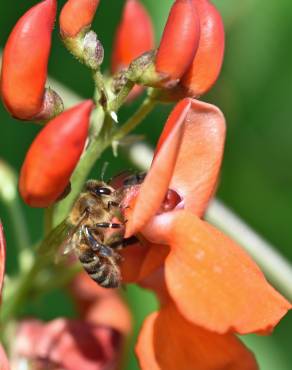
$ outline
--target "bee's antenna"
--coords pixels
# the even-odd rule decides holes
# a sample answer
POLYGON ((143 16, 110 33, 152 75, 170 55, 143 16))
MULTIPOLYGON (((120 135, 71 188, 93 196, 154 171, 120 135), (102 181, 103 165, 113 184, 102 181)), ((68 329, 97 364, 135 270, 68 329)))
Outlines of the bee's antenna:
POLYGON ((104 162, 104 163, 101 170, 101 180, 104 181, 104 177, 109 164, 109 162, 104 162))

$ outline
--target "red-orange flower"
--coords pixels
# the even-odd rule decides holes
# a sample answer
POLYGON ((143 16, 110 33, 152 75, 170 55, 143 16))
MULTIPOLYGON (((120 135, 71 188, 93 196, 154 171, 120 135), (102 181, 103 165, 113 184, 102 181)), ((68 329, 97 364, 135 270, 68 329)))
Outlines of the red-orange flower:
POLYGON ((127 220, 126 236, 138 235, 143 245, 126 248, 123 252, 124 260, 122 266, 123 277, 125 281, 139 282, 142 286, 153 289, 160 298, 162 309, 146 320, 138 341, 137 352, 142 369, 187 369, 190 363, 198 370, 217 369, 242 369, 249 370, 258 368, 251 355, 235 337, 234 333, 269 333, 292 306, 266 280, 263 274, 249 256, 234 242, 218 230, 201 219, 216 187, 223 152, 225 136, 225 120, 219 109, 209 104, 190 99, 184 99, 175 107, 166 124, 159 141, 151 168, 140 188, 134 187, 128 189, 124 202, 127 220), (173 345, 166 349, 166 340, 173 345), (209 352, 215 353, 213 358, 208 357, 209 352))
POLYGON ((71 320, 59 318, 47 323, 32 319, 23 321, 19 325, 13 345, 13 354, 12 363, 17 369, 22 364, 31 364, 32 368, 45 369, 50 369, 81 370, 99 370, 115 368, 120 357, 121 343, 121 337, 120 333, 107 326, 102 325, 98 325, 80 320, 71 320))
POLYGON ((70 286, 70 290, 79 313, 81 317, 85 318, 86 320, 95 324, 105 325, 114 329, 126 336, 131 332, 131 319, 129 311, 126 305, 120 296, 117 290, 103 288, 95 283, 84 271, 76 276, 70 286))
MULTIPOLYGON (((129 311, 116 290, 103 289, 96 284, 84 273, 80 273, 71 284, 70 291, 79 311, 79 319, 71 319, 59 318, 47 323, 34 319, 27 319, 19 323, 16 334, 16 339, 11 345, 12 350, 11 363, 13 367, 17 368, 22 364, 30 364, 32 368, 42 369, 89 370, 116 369, 121 361, 126 340, 131 328, 131 321, 129 311)), ((1 359, 1 347, 0 349, 0 361, 1 359)))

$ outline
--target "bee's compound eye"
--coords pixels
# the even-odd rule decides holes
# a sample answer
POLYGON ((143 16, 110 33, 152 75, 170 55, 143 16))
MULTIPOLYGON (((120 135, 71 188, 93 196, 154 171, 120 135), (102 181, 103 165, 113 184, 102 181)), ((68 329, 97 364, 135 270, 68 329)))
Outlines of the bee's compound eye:
POLYGON ((106 195, 110 195, 112 194, 112 190, 110 188, 104 187, 98 187, 94 189, 94 193, 99 196, 106 195))

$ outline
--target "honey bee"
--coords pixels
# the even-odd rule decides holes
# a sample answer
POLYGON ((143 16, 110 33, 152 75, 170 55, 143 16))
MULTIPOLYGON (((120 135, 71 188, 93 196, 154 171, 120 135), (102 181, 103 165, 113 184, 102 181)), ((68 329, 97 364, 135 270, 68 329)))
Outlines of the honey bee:
POLYGON ((142 175, 132 175, 124 178, 117 189, 109 185, 103 181, 93 180, 89 180, 85 185, 84 191, 80 194, 73 207, 67 220, 69 227, 69 231, 63 243, 66 253, 73 249, 85 270, 92 279, 101 286, 107 288, 115 288, 120 286, 121 280, 121 275, 119 265, 121 258, 118 250, 137 241, 136 237, 125 239, 125 221, 120 206, 123 196, 123 190, 127 187, 142 182, 144 178, 142 175))

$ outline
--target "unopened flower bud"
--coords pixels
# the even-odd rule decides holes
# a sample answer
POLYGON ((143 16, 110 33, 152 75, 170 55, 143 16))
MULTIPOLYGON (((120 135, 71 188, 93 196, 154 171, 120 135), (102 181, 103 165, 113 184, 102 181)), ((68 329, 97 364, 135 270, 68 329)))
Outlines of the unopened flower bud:
POLYGON ((63 195, 70 180, 71 175, 77 164, 84 148, 88 133, 90 115, 94 105, 91 100, 87 100, 65 111, 49 122, 46 125, 35 138, 28 151, 21 170, 19 181, 19 188, 21 196, 27 204, 33 207, 47 207, 51 205, 63 195))
POLYGON ((101 64, 102 64, 104 56, 104 49, 101 43, 98 39, 96 33, 92 31, 89 31, 85 36, 83 42, 83 53, 84 63, 90 68, 94 70, 98 69, 101 64))
POLYGON ((192 0, 176 0, 171 9, 158 50, 154 59, 150 61, 145 68, 144 61, 144 57, 140 62, 140 57, 130 66, 129 79, 142 85, 171 89, 179 83, 180 79, 190 66, 199 45, 200 31, 200 22, 196 7, 192 0))
POLYGON ((19 19, 11 33, 4 48, 1 75, 1 93, 4 105, 13 117, 23 120, 34 120, 44 109, 48 116, 45 118, 51 118, 48 108, 43 105, 46 100, 44 97, 45 85, 47 77, 47 68, 51 44, 51 37, 56 11, 56 0, 44 0, 33 7, 29 10, 19 19))
POLYGON ((213 4, 208 0, 192 0, 194 4, 197 8, 200 20, 201 34, 198 49, 190 67, 181 80, 181 85, 185 90, 184 94, 193 97, 199 97, 208 91, 216 81, 219 75, 223 61, 225 38, 223 21, 219 12, 213 4))
POLYGON ((114 39, 111 68, 113 73, 117 73, 123 69, 127 68, 133 60, 149 50, 153 49, 154 45, 153 28, 150 16, 139 0, 127 0, 124 7, 121 20, 118 26, 114 39))
POLYGON ((60 31, 62 39, 69 38, 73 38, 77 36, 81 32, 85 33, 89 29, 95 14, 97 8, 100 0, 68 0, 63 7, 61 11, 59 22, 60 22, 60 31))
POLYGON ((60 20, 60 31, 61 37, 68 50, 82 63, 93 70, 97 70, 103 61, 104 53, 103 47, 96 34, 94 31, 90 31, 90 27, 98 5, 100 0, 68 0, 61 11, 60 20))
POLYGON ((168 76, 168 79, 174 83, 179 81, 179 80, 191 64, 199 44, 200 32, 200 21, 196 7, 192 0, 176 0, 171 9, 162 37, 155 61, 155 65, 157 73, 161 73, 168 76))

